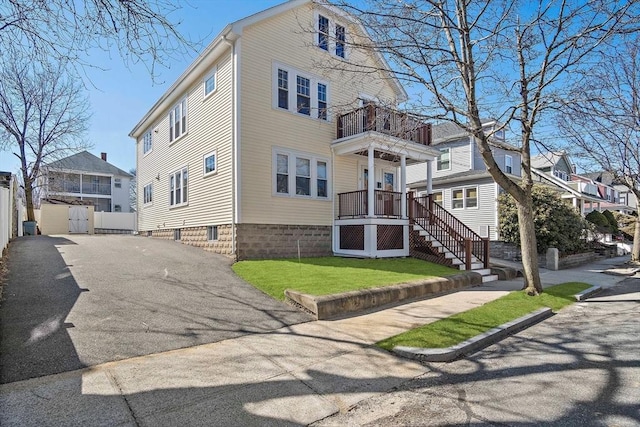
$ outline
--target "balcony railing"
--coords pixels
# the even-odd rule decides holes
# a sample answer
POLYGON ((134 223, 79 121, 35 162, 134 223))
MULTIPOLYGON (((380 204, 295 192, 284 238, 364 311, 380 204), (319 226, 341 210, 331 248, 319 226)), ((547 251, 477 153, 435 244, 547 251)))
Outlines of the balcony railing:
POLYGON ((371 104, 369 104, 342 115, 338 116, 338 126, 337 133, 338 139, 355 135, 369 131, 374 131, 417 143, 424 145, 431 145, 431 125, 405 113, 371 104))
MULTIPOLYGON (((349 218, 362 218, 368 216, 368 200, 367 189, 343 193, 338 193, 338 218, 342 219, 349 218)), ((375 190, 374 195, 374 216, 378 217, 395 218, 401 218, 401 202, 402 198, 401 193, 381 190, 375 190)))
POLYGON ((111 193, 111 184, 99 183, 82 183, 82 193, 85 194, 110 195, 111 193))

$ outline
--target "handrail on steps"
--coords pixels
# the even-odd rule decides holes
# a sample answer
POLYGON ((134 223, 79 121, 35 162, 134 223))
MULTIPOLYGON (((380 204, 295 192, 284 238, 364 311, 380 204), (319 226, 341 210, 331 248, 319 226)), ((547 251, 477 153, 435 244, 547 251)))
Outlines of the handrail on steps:
POLYGON ((412 223, 417 224, 431 235, 459 259, 464 261, 466 270, 471 270, 473 256, 483 263, 484 268, 489 268, 489 238, 481 237, 449 212, 433 201, 432 195, 414 197, 413 193, 408 193, 407 197, 409 218, 412 223))

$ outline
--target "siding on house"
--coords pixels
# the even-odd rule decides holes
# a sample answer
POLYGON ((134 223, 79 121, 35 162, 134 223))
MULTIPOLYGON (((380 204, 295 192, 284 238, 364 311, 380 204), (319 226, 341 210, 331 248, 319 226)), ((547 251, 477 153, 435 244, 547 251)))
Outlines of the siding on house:
POLYGON ((230 49, 217 62, 217 79, 216 90, 205 99, 203 78, 212 70, 208 69, 187 93, 187 134, 169 143, 169 109, 163 112, 159 121, 143 132, 137 142, 137 165, 138 177, 137 182, 139 231, 232 223, 232 65, 230 49), (180 207, 170 207, 169 175, 183 167, 188 167, 188 204, 180 207), (203 156, 216 150, 217 173, 204 177, 203 156), (143 151, 143 137, 147 130, 152 132, 153 149, 145 155, 143 151), (149 204, 144 204, 144 186, 153 184, 153 201, 149 204))
MULTIPOLYGON (((334 195, 339 192, 356 190, 358 177, 357 156, 332 157, 330 144, 336 137, 336 115, 356 107, 358 95, 363 94, 385 100, 394 99, 392 87, 383 79, 365 76, 357 82, 352 79, 345 79, 339 72, 317 65, 330 63, 335 58, 314 45, 314 35, 307 30, 312 27, 316 16, 309 4, 260 22, 245 28, 239 45, 241 54, 240 125, 240 223, 319 225, 331 225, 333 217, 334 195), (329 177, 329 198, 322 200, 274 195, 273 147, 326 158, 330 166, 329 177), (273 95, 274 73, 278 65, 316 77, 329 83, 329 121, 323 121, 274 107, 273 95)), ((353 37, 358 28, 322 10, 322 14, 347 27, 347 37, 353 37)), ((349 51, 352 60, 364 62, 372 60, 356 51, 349 51)), ((288 78, 295 78, 292 72, 288 78)))

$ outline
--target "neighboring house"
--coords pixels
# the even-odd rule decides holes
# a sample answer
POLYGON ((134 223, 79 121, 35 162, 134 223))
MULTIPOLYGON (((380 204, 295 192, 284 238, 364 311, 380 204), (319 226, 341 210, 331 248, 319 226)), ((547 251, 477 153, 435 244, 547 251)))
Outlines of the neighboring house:
POLYGON ((550 152, 532 156, 531 161, 531 167, 536 169, 541 172, 554 176, 563 181, 571 181, 571 175, 576 173, 575 165, 571 160, 567 152, 563 150, 563 151, 550 152))
MULTIPOLYGON (((496 240, 498 236, 498 218, 497 199, 502 190, 495 182, 487 170, 474 139, 470 134, 455 124, 447 122, 433 126, 433 146, 439 150, 439 155, 432 171, 432 193, 435 201, 454 215, 472 230, 481 236, 496 240)), ((504 142, 504 133, 498 130, 493 137, 494 146, 492 152, 500 169, 513 179, 519 179, 521 172, 520 153, 504 142)), ((427 165, 423 164, 408 166, 407 179, 409 188, 421 195, 427 193, 427 165)), ((484 120, 483 125, 487 132, 493 132, 498 124, 492 120, 484 120)))
POLYGON ((101 153, 101 159, 86 151, 82 152, 70 156, 50 163, 42 167, 37 180, 38 184, 40 200, 47 199, 54 199, 68 202, 81 201, 85 204, 90 201, 96 212, 130 212, 130 203, 129 194, 132 175, 107 162, 107 153, 101 153))
POLYGON ((353 48, 367 33, 357 19, 338 8, 307 0, 292 0, 227 25, 222 31, 134 127, 130 134, 137 144, 138 231, 143 235, 173 239, 240 259, 253 258, 332 255, 381 257, 409 255, 410 230, 406 199, 406 167, 412 163, 434 160, 439 153, 430 146, 430 125, 387 107, 405 101, 407 96, 398 80, 386 71, 348 76, 339 70, 345 59, 379 70, 389 69, 383 56, 353 48))
POLYGON ((632 214, 638 211, 638 203, 635 194, 625 185, 615 181, 612 174, 604 171, 582 174, 582 176, 591 179, 597 185, 600 196, 607 201, 602 203, 601 208, 628 214, 632 214))

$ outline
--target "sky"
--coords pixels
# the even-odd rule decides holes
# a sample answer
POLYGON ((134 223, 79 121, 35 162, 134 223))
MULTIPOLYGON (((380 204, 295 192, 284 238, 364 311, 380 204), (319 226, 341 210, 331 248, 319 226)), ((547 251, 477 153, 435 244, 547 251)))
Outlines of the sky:
MULTIPOLYGON (((107 152, 109 163, 126 171, 136 167, 135 141, 128 136, 130 131, 200 53, 226 25, 230 23, 284 2, 286 0, 184 0, 182 9, 169 18, 174 22, 181 22, 177 29, 190 40, 202 40, 204 44, 180 60, 173 62, 169 68, 162 68, 157 71, 156 83, 142 63, 126 66, 117 52, 113 53, 95 49, 86 60, 97 68, 85 69, 87 79, 85 83, 92 113, 87 139, 92 146, 88 151, 99 157, 101 152, 107 152)), ((2 151, 0 155, 0 171, 19 172, 19 160, 9 151, 2 151)))

